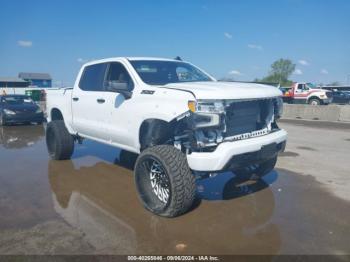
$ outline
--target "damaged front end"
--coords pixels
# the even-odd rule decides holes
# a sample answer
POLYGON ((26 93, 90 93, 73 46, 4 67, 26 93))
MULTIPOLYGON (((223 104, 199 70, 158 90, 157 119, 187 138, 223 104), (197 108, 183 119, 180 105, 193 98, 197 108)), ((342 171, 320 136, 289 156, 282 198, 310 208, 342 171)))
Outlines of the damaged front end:
POLYGON ((276 121, 282 114, 283 103, 280 97, 271 98, 250 100, 200 100, 196 102, 190 101, 188 105, 190 110, 183 115, 177 118, 178 125, 175 131, 174 145, 181 150, 187 153, 196 152, 209 152, 214 151, 218 144, 228 141, 237 141, 265 135, 275 131, 279 130, 276 121))

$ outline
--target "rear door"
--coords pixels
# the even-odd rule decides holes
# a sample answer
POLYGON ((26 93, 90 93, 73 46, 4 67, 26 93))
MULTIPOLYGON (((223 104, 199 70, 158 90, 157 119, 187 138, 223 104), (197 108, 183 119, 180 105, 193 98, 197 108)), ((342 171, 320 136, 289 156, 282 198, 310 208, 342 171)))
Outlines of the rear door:
POLYGON ((80 135, 101 140, 108 140, 107 131, 107 117, 110 113, 106 102, 108 94, 104 90, 104 82, 108 65, 107 63, 100 63, 86 66, 81 76, 80 81, 73 91, 72 101, 73 124, 75 129, 80 135))

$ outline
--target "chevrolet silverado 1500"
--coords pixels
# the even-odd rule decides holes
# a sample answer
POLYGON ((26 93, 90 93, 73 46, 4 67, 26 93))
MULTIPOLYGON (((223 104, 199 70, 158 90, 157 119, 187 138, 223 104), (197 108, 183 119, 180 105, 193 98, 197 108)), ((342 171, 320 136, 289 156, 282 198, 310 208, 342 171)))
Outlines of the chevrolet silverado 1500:
POLYGON ((48 123, 46 133, 48 151, 51 157, 56 160, 69 159, 73 153, 75 140, 80 142, 85 138, 97 141, 139 154, 134 169, 136 186, 142 203, 149 211, 162 216, 171 217, 180 215, 190 209, 195 198, 195 177, 210 174, 217 174, 223 171, 232 171, 238 174, 251 174, 258 178, 271 171, 275 166, 278 152, 283 151, 286 143, 287 133, 278 127, 276 121, 282 113, 282 104, 281 93, 277 88, 265 85, 248 83, 220 82, 190 63, 177 60, 153 58, 119 57, 90 62, 83 65, 76 79, 74 87, 48 91, 47 100, 48 123))

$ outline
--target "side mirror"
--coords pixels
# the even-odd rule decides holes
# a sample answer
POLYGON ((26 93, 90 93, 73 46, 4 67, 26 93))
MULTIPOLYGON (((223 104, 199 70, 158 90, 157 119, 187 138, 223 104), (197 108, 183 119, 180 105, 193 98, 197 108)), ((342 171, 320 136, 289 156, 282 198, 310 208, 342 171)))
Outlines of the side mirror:
POLYGON ((126 82, 109 81, 105 81, 105 89, 108 91, 113 92, 117 92, 121 94, 126 98, 124 99, 128 99, 131 97, 132 93, 133 92, 129 91, 128 83, 126 82))

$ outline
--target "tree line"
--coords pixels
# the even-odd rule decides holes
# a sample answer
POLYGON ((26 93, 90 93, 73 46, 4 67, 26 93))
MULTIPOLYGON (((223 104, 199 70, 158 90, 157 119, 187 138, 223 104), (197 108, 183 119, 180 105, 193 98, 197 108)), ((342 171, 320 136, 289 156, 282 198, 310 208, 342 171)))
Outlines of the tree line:
MULTIPOLYGON (((279 85, 280 86, 289 86, 294 82, 291 80, 289 80, 289 78, 295 70, 296 66, 297 65, 290 60, 291 59, 286 59, 280 58, 271 64, 271 66, 267 76, 260 79, 256 78, 253 82, 270 83, 274 83, 279 85)), ((334 82, 327 84, 331 86, 335 86, 340 85, 340 82, 334 82)), ((227 81, 234 80, 231 78, 225 78, 221 80, 227 81)), ((323 83, 319 85, 323 86, 323 83)))

